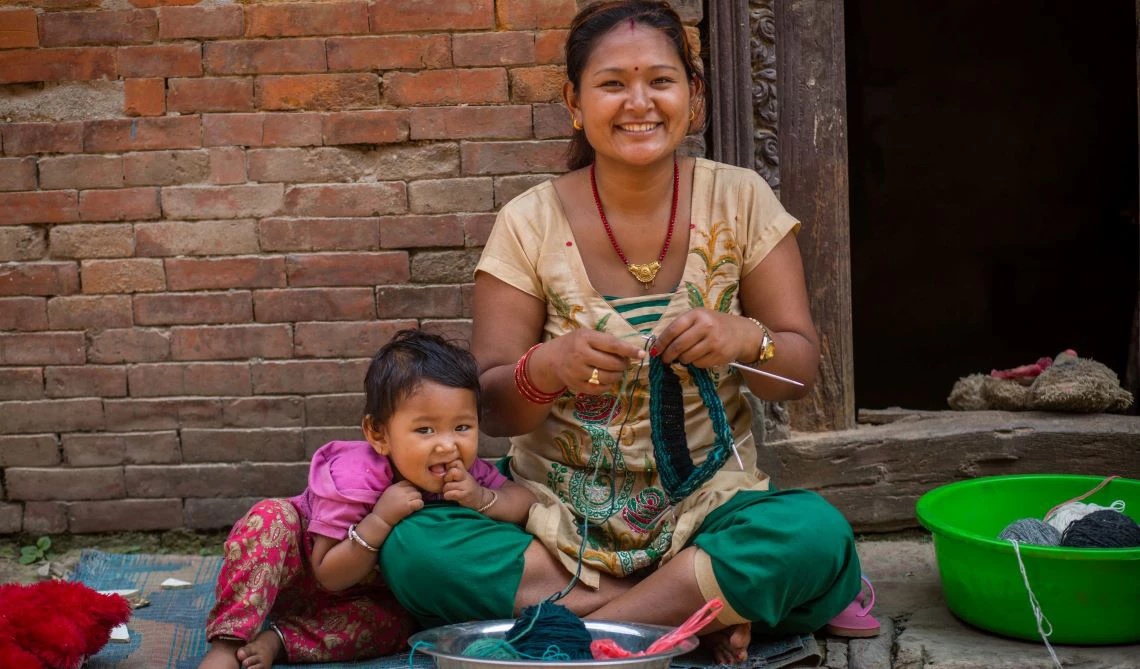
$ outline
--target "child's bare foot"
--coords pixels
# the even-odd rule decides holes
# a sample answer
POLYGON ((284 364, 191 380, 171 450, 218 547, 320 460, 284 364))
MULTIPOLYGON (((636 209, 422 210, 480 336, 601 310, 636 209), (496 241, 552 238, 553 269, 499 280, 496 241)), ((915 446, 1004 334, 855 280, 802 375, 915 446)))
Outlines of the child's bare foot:
POLYGON ((751 623, 743 623, 710 633, 701 637, 701 643, 711 650, 717 662, 723 664, 735 664, 747 660, 747 650, 750 644, 751 636, 751 623))
POLYGON ((272 630, 264 630, 253 641, 243 646, 236 651, 236 657, 241 663, 242 669, 269 669, 277 659, 282 650, 282 644, 279 636, 272 630))
POLYGON ((238 649, 242 647, 244 642, 233 640, 217 639, 211 642, 209 651, 200 664, 198 669, 240 669, 240 663, 236 654, 238 649))

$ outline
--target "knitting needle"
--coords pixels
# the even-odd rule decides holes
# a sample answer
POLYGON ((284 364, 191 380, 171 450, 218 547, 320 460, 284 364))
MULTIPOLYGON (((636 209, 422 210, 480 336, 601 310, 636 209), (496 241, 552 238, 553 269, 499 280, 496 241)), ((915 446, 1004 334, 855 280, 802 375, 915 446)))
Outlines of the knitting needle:
MULTIPOLYGON (((804 387, 803 383, 792 379, 769 372, 751 367, 738 362, 733 361, 728 363, 729 366, 745 371, 752 372, 770 378, 784 382, 799 387, 804 387)), ((642 334, 641 337, 649 341, 656 340, 653 335, 642 334)))
MULTIPOLYGON (((733 441, 732 446, 733 453, 738 464, 741 470, 744 471, 745 469, 743 462, 738 450, 738 444, 733 441)), ((751 436, 749 435, 743 438, 740 443, 742 443, 751 436)))

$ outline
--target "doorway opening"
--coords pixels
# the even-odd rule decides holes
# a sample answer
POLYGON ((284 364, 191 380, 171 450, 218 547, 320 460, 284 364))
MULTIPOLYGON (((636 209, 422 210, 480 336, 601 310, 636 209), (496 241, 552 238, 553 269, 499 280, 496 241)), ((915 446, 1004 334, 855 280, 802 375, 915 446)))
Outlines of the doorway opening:
POLYGON ((951 385, 961 376, 1029 363, 1069 348, 1105 364, 1125 378, 1140 272, 1137 214, 1138 184, 1136 6, 1133 0, 1073 4, 1059 0, 912 2, 908 0, 846 0, 846 23, 855 399, 859 408, 945 409, 951 385))

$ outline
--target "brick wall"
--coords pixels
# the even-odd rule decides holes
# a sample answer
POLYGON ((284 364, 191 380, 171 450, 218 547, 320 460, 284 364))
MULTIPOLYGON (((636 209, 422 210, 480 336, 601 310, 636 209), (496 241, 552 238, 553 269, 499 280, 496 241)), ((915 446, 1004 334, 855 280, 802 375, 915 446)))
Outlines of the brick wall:
MULTIPOLYGON (((309 454, 330 438, 358 438, 366 359, 398 329, 414 326, 465 338, 470 333, 471 272, 501 203, 563 169, 569 116, 559 102, 565 29, 576 10, 575 0, 387 0, 298 3, 192 0, 5 0, 0 19, 0 534, 226 527, 257 498, 295 494, 304 487, 309 454)), ((701 2, 692 0, 679 6, 688 23, 700 21, 701 2)))

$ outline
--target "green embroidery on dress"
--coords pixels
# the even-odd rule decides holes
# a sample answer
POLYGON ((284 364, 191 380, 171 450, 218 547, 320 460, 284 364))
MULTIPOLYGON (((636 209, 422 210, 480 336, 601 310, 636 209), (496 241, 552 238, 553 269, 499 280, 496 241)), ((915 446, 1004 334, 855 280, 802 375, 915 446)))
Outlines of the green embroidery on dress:
POLYGON ((737 283, 730 283, 721 293, 716 302, 716 306, 717 310, 723 313, 729 313, 739 284, 737 283))
POLYGON ((621 515, 629 527, 638 534, 646 534, 650 533, 657 521, 670 506, 669 501, 664 491, 655 487, 646 487, 629 500, 622 510, 621 515))
POLYGON ((695 308, 699 308, 705 306, 705 299, 704 294, 696 285, 691 282, 685 282, 685 285, 688 297, 690 307, 695 308))
POLYGON ((554 443, 559 449, 562 454, 563 461, 570 466, 581 467, 585 466, 586 462, 582 460, 580 453, 579 434, 575 431, 565 430, 553 439, 554 443))
POLYGON ((580 325, 577 320, 577 315, 585 311, 581 305, 571 304, 551 289, 548 289, 547 294, 548 300, 550 304, 554 309, 556 314, 562 319, 562 327, 567 330, 578 329, 580 325))
POLYGON ((591 439, 590 459, 585 467, 578 468, 572 473, 569 487, 570 505, 577 515, 586 517, 592 521, 604 521, 625 505, 633 488, 634 480, 625 463, 621 451, 608 431, 597 426, 588 424, 582 426, 591 439))
MULTIPOLYGON (((686 289, 688 293, 690 306, 695 308, 708 306, 714 302, 710 299, 714 281, 726 266, 739 266, 739 254, 728 223, 721 221, 710 227, 707 244, 692 249, 690 253, 701 258, 705 267, 705 285, 703 289, 695 284, 686 281, 686 289)), ((723 312, 729 311, 736 291, 737 281, 731 281, 730 287, 721 292, 715 301, 716 309, 723 312)))
POLYGON ((551 462, 551 470, 547 475, 547 479, 548 487, 553 491, 555 491, 560 500, 564 503, 568 502, 565 490, 566 475, 569 470, 567 467, 557 462, 551 462))
POLYGON ((609 318, 614 314, 610 313, 605 315, 596 322, 594 326, 594 330, 601 332, 605 332, 609 318))

